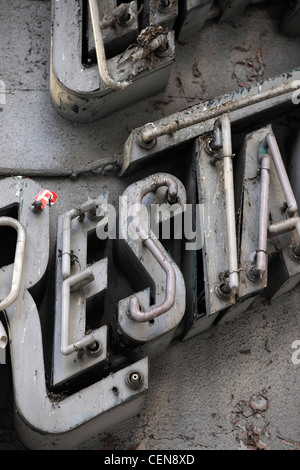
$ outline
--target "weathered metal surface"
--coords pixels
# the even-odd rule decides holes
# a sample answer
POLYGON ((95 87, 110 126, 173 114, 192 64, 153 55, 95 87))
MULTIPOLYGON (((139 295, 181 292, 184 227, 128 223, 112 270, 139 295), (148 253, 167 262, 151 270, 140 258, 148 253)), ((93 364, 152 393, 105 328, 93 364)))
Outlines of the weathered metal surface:
MULTIPOLYGON (((68 450, 96 435, 107 431, 114 426, 118 425, 140 413, 144 404, 144 395, 148 388, 148 362, 147 358, 118 371, 70 396, 56 395, 49 393, 45 386, 42 352, 38 349, 34 354, 30 353, 27 357, 31 362, 31 366, 25 369, 26 376, 20 377, 15 381, 15 385, 22 392, 15 395, 16 400, 15 428, 22 441, 27 448, 35 450, 68 450), (144 377, 141 387, 135 390, 127 385, 127 376, 136 370, 144 377), (29 384, 29 377, 33 378, 29 384)), ((24 369, 24 356, 21 361, 19 356, 15 362, 20 369, 24 369)), ((35 345, 41 340, 37 331, 32 338, 35 345)), ((28 321, 30 328, 39 327, 35 322, 28 321)), ((29 346, 26 341, 24 348, 29 353, 29 346)), ((19 341, 22 337, 17 334, 19 341)))
MULTIPOLYGON (((186 195, 184 187, 178 179, 164 173, 160 173, 141 180, 128 187, 123 194, 120 207, 119 226, 119 236, 116 246, 119 259, 123 266, 124 271, 127 275, 130 268, 130 282, 135 289, 144 289, 134 294, 139 300, 141 306, 146 310, 152 305, 161 305, 166 297, 166 274, 162 268, 155 259, 150 251, 144 244, 140 237, 133 233, 132 221, 135 217, 137 209, 131 206, 145 184, 150 183, 158 178, 170 177, 175 180, 178 186, 177 207, 176 217, 181 217, 186 203, 186 195)), ((138 323, 129 316, 131 296, 120 301, 118 307, 118 331, 120 335, 120 341, 125 344, 135 357, 147 354, 157 353, 159 349, 166 347, 174 335, 183 317, 185 310, 185 286, 183 277, 179 268, 157 237, 159 235, 153 232, 154 228, 151 223, 149 235, 155 244, 175 270, 175 298, 173 306, 165 313, 159 316, 150 322, 138 323)), ((172 207, 165 198, 167 188, 163 186, 156 190, 153 185, 154 192, 146 194, 142 201, 145 209, 142 213, 141 222, 148 228, 146 211, 150 210, 151 204, 164 204, 164 210, 162 214, 162 223, 172 219, 172 207)), ((158 227, 159 213, 153 215, 156 219, 155 227, 158 227)))
MULTIPOLYGON (((150 362, 154 373, 155 411, 149 401, 140 418, 114 430, 108 444, 129 449, 139 444, 139 448, 188 448, 195 444, 197 448, 233 447, 250 447, 248 438, 258 416, 250 417, 246 409, 254 392, 268 390, 269 410, 262 412, 264 430, 260 434, 270 448, 297 448, 299 439, 299 409, 297 405, 297 392, 299 388, 299 369, 291 362, 292 344, 299 330, 299 290, 295 289, 293 293, 268 305, 258 302, 245 319, 230 326, 213 330, 189 344, 182 344, 168 350, 168 362, 160 357, 150 362), (178 400, 181 406, 180 419, 176 419, 178 400), (269 424, 279 432, 267 434, 269 424), (249 433, 239 432, 242 426, 248 429, 249 433), (284 413, 272 413, 276 409, 285 410, 284 413), (187 358, 195 359, 187 367, 187 358), (233 411, 240 423, 232 419, 233 411), (241 401, 246 403, 241 413, 241 401), (200 405, 209 402, 209 407, 200 405), (200 407, 203 412, 195 413, 200 407)), ((1 35, 7 43, 3 56, 2 78, 7 83, 7 106, 3 106, 2 147, 3 167, 9 159, 16 172, 26 162, 40 173, 51 164, 53 172, 65 168, 67 172, 72 166, 80 163, 83 157, 87 163, 98 157, 104 158, 121 149, 127 130, 122 126, 114 126, 113 118, 101 121, 101 133, 98 126, 74 126, 59 118, 49 105, 47 86, 47 36, 50 22, 48 1, 17 0, 17 2, 3 2, 1 35)), ((262 8, 238 21, 238 30, 225 26, 220 27, 224 41, 219 48, 214 40, 215 25, 209 25, 200 42, 185 45, 175 71, 184 67, 183 84, 196 56, 204 79, 206 93, 213 97, 222 90, 233 90, 237 86, 235 78, 231 79, 232 69, 230 64, 232 47, 247 44, 250 36, 253 53, 262 46, 263 57, 268 64, 264 74, 291 69, 297 61, 296 52, 299 48, 296 41, 290 42, 278 36, 276 22, 262 8), (209 68, 203 48, 210 50, 219 67, 222 80, 209 81, 209 68), (270 33, 262 40, 260 33, 267 29, 270 33)), ((116 179, 91 176, 87 181, 82 177, 76 182, 52 180, 54 187, 59 188, 60 202, 65 195, 70 200, 75 193, 78 200, 85 200, 87 191, 97 195, 101 184, 108 185, 114 194, 120 187, 116 179)), ((130 129, 149 121, 157 120, 160 112, 152 110, 153 102, 149 100, 137 106, 129 117, 125 112, 118 114, 118 122, 126 122, 130 129)), ((187 95, 180 97, 181 88, 176 87, 176 81, 172 79, 169 90, 179 101, 176 106, 188 106, 187 95)), ((12 431, 1 435, 1 447, 18 447, 12 431)), ((86 444, 85 448, 103 448, 107 433, 86 444)), ((2 379, 1 410, 7 405, 2 391, 9 382, 4 373, 2 379)), ((195 96, 200 85, 193 84, 189 96, 195 96)), ((61 206, 64 211, 73 204, 65 200, 61 206)), ((163 106, 164 111, 175 109, 175 104, 163 106)), ((117 285, 116 277, 112 276, 113 284, 117 285)), ((248 51, 238 57, 248 57, 248 51)), ((288 119, 291 126, 297 123, 288 119)), ((0 372, 11 368, 7 365, 0 372)), ((184 152, 183 159, 188 159, 184 152)))
POLYGON ((208 17, 209 12, 213 4, 213 0, 181 0, 179 7, 179 14, 178 19, 176 25, 176 35, 179 41, 183 41, 191 38, 191 36, 195 30, 200 31, 208 17))
MULTIPOLYGON (((35 197, 42 189, 38 184, 26 178, 9 178, 2 180, 0 184, 1 190, 1 199, 0 216, 9 216, 18 219, 24 228, 26 237, 25 250, 23 257, 23 266, 22 270, 21 287, 25 281, 30 285, 34 286, 41 280, 46 273, 49 256, 49 206, 46 206, 44 210, 36 214, 31 207, 35 197), (32 259, 30 259, 30 254, 32 254, 32 259)), ((11 247, 4 244, 5 252, 2 252, 2 261, 4 266, 0 273, 4 278, 11 277, 14 269, 14 256, 10 261, 8 257, 9 250, 15 250, 14 241, 11 247)), ((11 282, 6 285, 3 279, 2 292, 1 298, 5 298, 11 289, 11 282), (5 290, 6 295, 2 295, 5 290)), ((15 237, 14 230, 10 228, 10 241, 13 241, 15 237)), ((17 300, 20 302, 21 290, 17 300)), ((5 236, 2 228, 2 240, 5 236)))
MULTIPOLYGON (((236 178, 243 180, 243 185, 241 199, 241 205, 239 213, 240 222, 238 232, 240 236, 239 262, 240 268, 240 278, 239 297, 244 298, 250 295, 256 294, 267 286, 268 273, 267 268, 264 274, 257 278, 251 275, 254 266, 258 248, 259 232, 259 224, 261 184, 260 169, 261 163, 260 159, 261 155, 260 148, 271 128, 267 127, 246 136, 242 154, 237 157, 245 167, 242 173, 238 172, 236 178)), ((276 195, 270 187, 270 197, 276 199, 276 195)), ((265 229, 267 234, 267 225, 265 229)))
MULTIPOLYGON (((150 322, 169 311, 174 306, 176 294, 176 277, 174 268, 159 246, 154 241, 148 228, 148 224, 144 223, 142 215, 137 207, 135 232, 144 245, 150 252, 155 260, 161 267, 165 273, 166 278, 165 293, 165 298, 159 305, 155 305, 147 309, 143 308, 139 305, 139 301, 136 296, 132 296, 130 300, 129 313, 130 318, 137 322, 150 322)), ((155 177, 146 182, 141 186, 140 190, 136 192, 135 198, 132 202, 138 206, 142 205, 143 200, 149 193, 153 193, 162 187, 166 188, 166 199, 168 206, 177 203, 178 197, 178 185, 174 178, 164 175, 156 175, 155 177)), ((183 211, 183 204, 180 210, 183 211)))
POLYGON ((82 63, 82 45, 83 41, 82 28, 82 1, 75 5, 71 2, 57 1, 52 0, 52 29, 51 52, 50 81, 50 91, 52 103, 57 112, 69 120, 80 122, 90 122, 101 118, 129 104, 162 91, 166 86, 175 55, 174 32, 169 32, 167 36, 168 51, 158 55, 153 52, 134 64, 132 60, 132 55, 136 49, 130 49, 107 60, 107 66, 112 79, 118 82, 133 81, 125 90, 114 90, 110 88, 102 81, 96 64, 88 66, 82 63))
MULTIPOLYGON (((71 220, 70 235, 70 253, 66 252, 63 242, 63 238, 66 231, 64 223, 69 213, 61 215, 58 220, 58 229, 56 253, 56 291, 55 324, 53 355, 52 385, 55 386, 71 378, 104 361, 107 357, 107 326, 100 326, 101 320, 104 315, 104 304, 103 300, 108 284, 108 261, 106 257, 97 261, 88 259, 88 251, 90 243, 90 237, 95 237, 96 229, 100 219, 96 217, 92 219, 86 213, 82 220, 79 215, 71 220), (78 350, 67 356, 61 352, 62 338, 62 311, 64 299, 64 278, 62 268, 62 262, 65 256, 69 259, 71 267, 70 276, 74 276, 89 267, 94 279, 90 282, 70 293, 69 312, 65 312, 70 315, 68 339, 70 344, 75 343, 85 336, 91 329, 87 317, 87 305, 89 301, 93 301, 96 317, 95 324, 98 324, 98 328, 93 328, 93 337, 102 349, 98 354, 89 353, 88 348, 78 350)), ((107 209, 107 192, 98 197, 95 201, 99 208, 104 214, 107 209)), ((103 241, 98 240, 98 251, 102 252, 103 241)))
POLYGON ((275 97, 268 96, 264 101, 255 103, 255 108, 251 105, 239 109, 239 100, 254 100, 257 94, 269 92, 276 87, 282 87, 282 92, 294 81, 300 79, 300 69, 292 71, 256 84, 216 99, 197 105, 158 121, 134 130, 129 137, 124 145, 123 162, 121 170, 121 176, 126 174, 150 163, 158 155, 164 154, 166 159, 178 149, 179 145, 192 145, 193 141, 199 136, 212 131, 217 113, 221 114, 231 109, 230 115, 233 128, 248 129, 253 119, 254 111, 256 123, 270 121, 278 116, 295 108, 295 102, 292 102, 293 90, 275 97), (158 127, 163 131, 163 135, 147 145, 141 144, 143 131, 155 131, 158 127), (181 120, 185 123, 189 122, 189 125, 176 131, 176 123, 181 120), (202 121, 197 124, 192 123, 195 114, 202 117, 202 121), (168 130, 169 126, 174 130, 168 130), (211 110, 214 110, 213 117, 211 110))
POLYGON ((203 232, 203 246, 202 250, 203 262, 203 271, 205 290, 206 316, 214 315, 227 308, 235 303, 235 296, 234 292, 222 293, 222 288, 228 284, 229 270, 228 235, 226 228, 226 208, 224 184, 224 177, 223 158, 212 165, 213 157, 207 153, 207 147, 212 137, 204 139, 200 139, 196 142, 195 149, 195 153, 197 161, 197 171, 198 197, 202 210, 201 224, 203 232))

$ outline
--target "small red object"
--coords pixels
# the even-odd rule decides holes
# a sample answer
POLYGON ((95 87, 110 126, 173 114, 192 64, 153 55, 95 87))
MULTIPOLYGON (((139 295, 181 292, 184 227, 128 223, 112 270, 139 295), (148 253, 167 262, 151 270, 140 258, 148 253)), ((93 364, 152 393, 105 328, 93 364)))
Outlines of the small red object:
POLYGON ((47 190, 48 189, 42 189, 38 195, 34 198, 37 203, 35 203, 35 206, 38 206, 39 210, 43 210, 47 205, 52 205, 56 202, 57 198, 57 194, 55 192, 47 190))

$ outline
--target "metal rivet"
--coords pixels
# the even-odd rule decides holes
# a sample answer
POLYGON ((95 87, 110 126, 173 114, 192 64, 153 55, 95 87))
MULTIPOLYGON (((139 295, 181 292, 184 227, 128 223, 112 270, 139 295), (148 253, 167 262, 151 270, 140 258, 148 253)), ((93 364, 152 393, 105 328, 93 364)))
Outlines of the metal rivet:
POLYGON ((154 138, 149 141, 144 141, 142 137, 143 136, 139 136, 138 141, 139 145, 143 148, 147 150, 152 148, 156 145, 157 141, 157 140, 158 139, 154 138))

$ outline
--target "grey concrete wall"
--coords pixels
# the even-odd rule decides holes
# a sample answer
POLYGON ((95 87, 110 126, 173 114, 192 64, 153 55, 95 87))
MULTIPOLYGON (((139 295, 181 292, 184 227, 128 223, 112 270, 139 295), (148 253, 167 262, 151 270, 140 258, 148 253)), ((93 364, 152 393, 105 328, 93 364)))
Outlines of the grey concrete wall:
MULTIPOLYGON (((88 125, 73 124, 58 116, 51 106, 49 92, 50 1, 2 0, 0 11, 0 78, 6 85, 6 104, 1 106, 0 119, 0 167, 35 168, 52 167, 63 168, 120 153, 130 130, 196 103, 237 89, 246 83, 275 75, 299 66, 300 41, 281 36, 278 31, 279 12, 276 8, 251 8, 243 17, 226 24, 209 23, 187 43, 177 45, 176 60, 167 89, 160 95, 133 105, 102 120, 88 125)), ((298 286, 293 291, 269 305, 262 295, 241 319, 229 325, 217 326, 199 336, 172 347, 151 360, 149 393, 141 415, 104 435, 97 436, 79 447, 83 449, 243 449, 247 448, 300 449, 300 366, 292 363, 292 342, 300 338, 300 321, 299 310, 300 290, 298 286)), ((51 189, 58 193, 59 199, 52 212, 53 222, 58 214, 83 201, 89 196, 94 197, 103 189, 109 189, 112 201, 131 179, 120 182, 115 175, 82 178, 75 182, 51 179, 51 189)), ((0 449, 17 449, 22 447, 14 434, 9 411, 11 406, 9 366, 0 366, 0 449)), ((54 228, 50 238, 54 246, 56 234, 54 228)), ((36 179, 43 185, 49 185, 48 180, 36 179)))

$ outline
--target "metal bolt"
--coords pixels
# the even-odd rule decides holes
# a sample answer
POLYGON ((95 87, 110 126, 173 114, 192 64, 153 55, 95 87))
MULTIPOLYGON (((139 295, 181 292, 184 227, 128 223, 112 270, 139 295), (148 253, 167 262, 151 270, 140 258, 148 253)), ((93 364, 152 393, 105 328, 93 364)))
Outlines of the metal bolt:
POLYGON ((39 213, 41 209, 42 206, 42 202, 40 201, 34 200, 32 204, 32 209, 34 213, 39 213))
POLYGON ((293 248, 295 249, 293 250, 295 255, 299 260, 300 256, 300 245, 297 246, 293 248))
POLYGON ((251 282, 256 283, 260 282, 262 279, 262 274, 261 274, 258 272, 257 271, 256 266, 252 266, 247 272, 246 274, 248 278, 251 282))
POLYGON ((217 152, 212 146, 213 140, 209 140, 206 144, 205 149, 206 153, 210 156, 215 156, 217 152))
POLYGON ((167 200, 170 205, 175 204, 178 202, 178 195, 176 191, 176 193, 168 191, 167 192, 167 200))
POLYGON ((99 341, 94 341, 94 342, 87 346, 85 349, 86 354, 91 357, 95 357, 101 355, 103 349, 100 343, 97 342, 99 341))
POLYGON ((290 246, 289 248, 289 252, 290 258, 294 261, 298 263, 300 262, 300 245, 296 246, 290 246))
POLYGON ((142 384, 143 386, 144 379, 142 374, 138 371, 132 371, 128 373, 126 377, 126 382, 129 387, 135 390, 141 388, 142 384))
POLYGON ((96 205, 94 208, 90 209, 87 213, 88 218, 92 221, 98 221, 104 218, 105 214, 105 212, 101 205, 96 205))
POLYGON ((170 53, 169 46, 168 48, 168 43, 166 42, 167 43, 163 44, 160 46, 154 51, 157 56, 162 58, 168 56, 170 53))
POLYGON ((129 18, 128 8, 128 4, 124 3, 117 7, 116 12, 116 16, 119 20, 123 21, 127 21, 129 18))
POLYGON ((220 289, 223 294, 228 294, 226 295, 230 294, 231 290, 228 284, 222 284, 224 285, 220 285, 220 289))
POLYGON ((231 290, 228 284, 226 283, 222 283, 217 286, 216 285, 215 291, 216 295, 222 300, 226 300, 230 298, 231 292, 231 290))
POLYGON ((125 4, 121 4, 119 8, 122 6, 123 6, 123 12, 121 9, 118 18, 117 16, 120 26, 128 26, 132 24, 134 20, 135 19, 133 15, 130 14, 129 5, 125 4))

